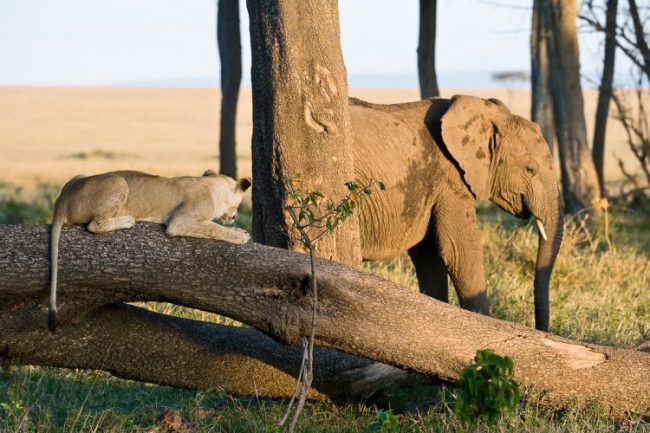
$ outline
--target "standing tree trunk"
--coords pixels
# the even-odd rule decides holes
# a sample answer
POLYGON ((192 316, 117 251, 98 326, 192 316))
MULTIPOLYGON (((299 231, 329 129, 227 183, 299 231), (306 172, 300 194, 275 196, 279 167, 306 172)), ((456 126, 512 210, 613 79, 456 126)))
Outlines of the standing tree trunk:
POLYGON ((609 107, 612 94, 613 79, 615 66, 616 40, 616 21, 618 4, 618 0, 607 0, 607 6, 605 32, 605 46, 603 68, 595 121, 594 133, 592 149, 592 154, 598 178, 600 190, 605 196, 604 167, 605 139, 609 107))
MULTIPOLYGON (((291 229, 291 220, 283 210, 286 204, 283 180, 300 177, 302 190, 306 192, 316 190, 335 203, 346 194, 345 182, 355 180, 350 122, 347 106, 348 100, 347 80, 340 41, 338 2, 330 0, 321 0, 299 3, 289 0, 273 0, 266 2, 248 0, 252 53, 253 127, 253 235, 256 242, 278 247, 302 250, 297 232, 291 229)), ((318 256, 339 261, 357 267, 361 261, 357 218, 349 218, 332 233, 319 240, 316 252, 318 256)))
POLYGON ((585 209, 590 216, 596 216, 595 204, 600 200, 600 190, 597 176, 587 139, 583 96, 580 81, 579 51, 576 28, 577 8, 577 0, 542 0, 542 14, 548 13, 550 19, 541 21, 549 27, 551 35, 548 48, 550 71, 550 81, 553 98, 553 110, 560 157, 564 200, 570 212, 575 213, 585 209))
POLYGON ((650 81, 650 48, 648 41, 647 32, 645 31, 644 24, 647 20, 642 18, 639 13, 639 9, 635 0, 628 0, 630 18, 632 22, 635 38, 635 42, 632 44, 640 55, 641 56, 628 55, 628 57, 635 57, 631 60, 638 64, 638 65, 648 78, 650 81))
POLYGON ((436 14, 437 10, 437 0, 420 0, 420 19, 418 52, 418 71, 421 94, 421 99, 440 96, 437 80, 435 65, 436 14))
POLYGON ((553 154, 555 138, 555 131, 553 115, 553 100, 550 85, 550 75, 548 54, 549 38, 548 14, 542 6, 542 0, 534 0, 532 19, 531 40, 531 66, 532 106, 531 119, 539 124, 543 135, 553 154))
POLYGON ((238 0, 219 0, 217 14, 217 40, 221 63, 221 85, 222 97, 220 127, 220 173, 235 178, 237 177, 236 154, 236 141, 235 137, 237 104, 242 74, 242 66, 240 32, 239 7, 238 0))

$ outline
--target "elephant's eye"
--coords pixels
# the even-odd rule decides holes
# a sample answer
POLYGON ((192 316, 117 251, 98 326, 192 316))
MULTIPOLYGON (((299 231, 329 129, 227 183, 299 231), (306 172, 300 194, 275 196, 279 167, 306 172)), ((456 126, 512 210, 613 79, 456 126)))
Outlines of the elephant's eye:
POLYGON ((536 161, 531 161, 526 164, 525 169, 527 175, 531 177, 536 175, 539 167, 536 161))

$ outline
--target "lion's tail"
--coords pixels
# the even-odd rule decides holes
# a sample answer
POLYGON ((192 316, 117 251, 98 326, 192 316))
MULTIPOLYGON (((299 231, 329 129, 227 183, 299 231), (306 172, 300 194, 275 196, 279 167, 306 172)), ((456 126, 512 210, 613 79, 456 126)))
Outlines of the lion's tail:
POLYGON ((51 240, 50 244, 51 262, 51 276, 50 299, 48 319, 48 328, 54 333, 59 321, 59 315, 57 305, 57 292, 58 256, 60 234, 61 232, 65 217, 55 210, 51 227, 51 240))

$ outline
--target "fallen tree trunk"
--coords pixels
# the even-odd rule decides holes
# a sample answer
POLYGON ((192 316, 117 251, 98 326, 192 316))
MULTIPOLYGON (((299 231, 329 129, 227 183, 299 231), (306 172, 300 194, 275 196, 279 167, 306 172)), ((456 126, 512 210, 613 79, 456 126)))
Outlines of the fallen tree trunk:
MULTIPOLYGON (((146 223, 125 231, 94 236, 80 227, 64 227, 59 258, 59 282, 61 325, 56 334, 49 334, 46 325, 49 270, 47 225, 0 225, 0 364, 31 364, 101 369, 129 378, 186 387, 221 387, 238 394, 287 395, 291 390, 299 356, 296 348, 287 348, 250 329, 238 329, 168 317, 119 303, 135 301, 170 302, 224 315, 246 323, 281 342, 296 346, 309 331, 311 310, 309 260, 304 255, 254 244, 238 246, 213 241, 181 238, 167 239, 160 226, 146 223), (273 390, 260 385, 275 384, 273 390)), ((490 348, 515 360, 515 378, 544 392, 541 403, 554 408, 597 403, 613 418, 650 411, 650 353, 576 343, 519 325, 464 311, 378 278, 326 260, 318 260, 319 302, 315 342, 320 345, 447 380, 455 380, 479 349, 490 348)), ((325 358, 317 367, 317 394, 336 395, 337 388, 350 393, 355 379, 374 378, 370 361, 323 348, 314 358, 325 358)), ((393 369, 381 367, 379 376, 404 377, 393 369)))

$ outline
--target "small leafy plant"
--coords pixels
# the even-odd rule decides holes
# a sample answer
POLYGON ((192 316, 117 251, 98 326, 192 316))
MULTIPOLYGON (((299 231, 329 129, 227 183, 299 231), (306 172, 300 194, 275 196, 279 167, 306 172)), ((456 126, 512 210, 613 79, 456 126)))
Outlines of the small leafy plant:
POLYGON ((368 427, 367 431, 370 432, 395 432, 399 431, 399 415, 393 414, 391 410, 388 411, 376 410, 376 414, 377 420, 368 427))
MULTIPOLYGON (((338 225, 352 215, 354 210, 365 201, 366 197, 373 192, 372 188, 376 181, 371 180, 367 185, 360 185, 355 182, 349 182, 345 183, 348 192, 337 205, 329 200, 319 191, 303 192, 301 180, 299 174, 296 178, 283 180, 287 202, 285 208, 293 222, 293 228, 300 233, 300 241, 309 251, 311 267, 312 313, 310 333, 305 339, 302 363, 292 397, 283 416, 278 423, 279 427, 284 424, 292 408, 297 393, 298 400, 297 405, 288 428, 289 433, 293 431, 303 407, 313 378, 313 351, 318 298, 315 259, 315 242, 327 233, 333 232, 338 225)), ((385 185, 381 182, 377 181, 379 188, 384 191, 385 185)))
POLYGON ((20 396, 20 392, 15 387, 11 386, 6 389, 6 401, 0 402, 0 431, 4 431, 4 429, 18 431, 22 422, 23 422, 26 415, 25 410, 25 404, 23 400, 20 396))
POLYGON ((514 361, 509 357, 503 357, 494 353, 491 349, 477 351, 474 362, 463 369, 458 382, 459 390, 454 409, 457 417, 474 425, 481 419, 489 425, 494 425, 503 414, 510 415, 513 411, 520 399, 520 392, 518 383, 514 380, 514 361))

